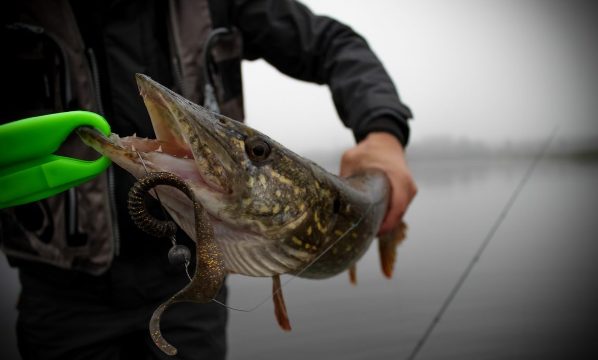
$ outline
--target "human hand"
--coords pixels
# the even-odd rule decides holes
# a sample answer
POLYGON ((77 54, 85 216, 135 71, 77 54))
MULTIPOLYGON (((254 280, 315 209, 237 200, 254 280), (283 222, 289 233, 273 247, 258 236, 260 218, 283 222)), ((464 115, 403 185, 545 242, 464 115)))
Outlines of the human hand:
POLYGON ((349 176, 365 169, 377 169, 382 171, 387 175, 390 185, 390 198, 387 212, 379 231, 379 235, 386 233, 399 226, 402 218, 410 203, 417 193, 417 188, 406 162, 402 145, 394 135, 384 132, 372 132, 358 144, 344 153, 341 160, 340 171, 340 176, 349 176))

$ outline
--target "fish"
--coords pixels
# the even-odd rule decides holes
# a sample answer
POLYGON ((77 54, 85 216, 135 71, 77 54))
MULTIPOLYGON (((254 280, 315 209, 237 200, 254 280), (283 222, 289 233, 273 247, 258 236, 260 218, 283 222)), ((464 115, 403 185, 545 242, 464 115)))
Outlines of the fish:
MULTIPOLYGON (((206 302, 214 297, 225 275, 230 274, 272 278, 275 316, 282 330, 291 330, 279 275, 288 274, 311 279, 326 279, 348 270, 351 283, 356 283, 356 263, 368 249, 376 236, 388 206, 390 187, 386 174, 378 170, 369 170, 344 178, 334 175, 310 160, 300 156, 261 132, 243 123, 210 111, 188 100, 142 74, 135 74, 138 87, 150 117, 157 139, 150 139, 113 134, 106 136, 91 127, 76 130, 83 141, 139 179, 144 191, 154 188, 161 203, 173 220, 197 243, 196 272, 184 296, 176 295, 158 309, 151 326, 152 337, 164 352, 175 355, 176 349, 163 339, 159 331, 159 316, 172 301, 206 302), (201 281, 208 277, 214 281, 201 281)), ((384 276, 391 277, 396 256, 396 248, 405 238, 406 225, 402 223, 387 235, 379 237, 380 257, 384 276)), ((141 202, 138 197, 134 212, 143 220, 141 202)))

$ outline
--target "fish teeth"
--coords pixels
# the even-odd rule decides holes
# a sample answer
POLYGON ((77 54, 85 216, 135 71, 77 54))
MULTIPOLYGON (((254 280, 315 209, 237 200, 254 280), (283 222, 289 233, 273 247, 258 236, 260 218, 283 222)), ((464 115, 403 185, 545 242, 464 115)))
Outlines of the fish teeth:
POLYGON ((116 134, 112 133, 110 136, 110 140, 119 146, 123 147, 123 144, 120 137, 116 134))
POLYGON ((136 149, 134 145, 131 145, 131 150, 134 152, 136 152, 136 149))
POLYGON ((162 145, 161 145, 154 151, 159 152, 163 152, 162 145))

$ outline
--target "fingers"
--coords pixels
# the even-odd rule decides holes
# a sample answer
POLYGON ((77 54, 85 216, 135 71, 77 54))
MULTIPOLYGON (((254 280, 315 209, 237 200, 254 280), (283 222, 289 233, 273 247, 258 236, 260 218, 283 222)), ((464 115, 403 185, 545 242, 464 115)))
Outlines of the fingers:
POLYGON ((354 147, 344 152, 341 159, 340 169, 339 173, 341 177, 347 177, 355 173, 359 166, 360 161, 359 156, 360 151, 359 151, 358 147, 354 147))
POLYGON ((389 176, 391 188, 391 191, 387 213, 379 230, 379 236, 394 229, 400 224, 405 213, 409 205, 417 193, 417 188, 409 172, 393 176, 389 176))
POLYGON ((344 153, 341 160, 340 176, 349 176, 363 170, 370 169, 377 169, 382 171, 387 175, 390 186, 389 203, 387 212, 379 230, 379 234, 386 233, 399 225, 409 205, 417 193, 417 188, 405 159, 402 146, 394 136, 386 133, 371 133, 361 142, 344 153))

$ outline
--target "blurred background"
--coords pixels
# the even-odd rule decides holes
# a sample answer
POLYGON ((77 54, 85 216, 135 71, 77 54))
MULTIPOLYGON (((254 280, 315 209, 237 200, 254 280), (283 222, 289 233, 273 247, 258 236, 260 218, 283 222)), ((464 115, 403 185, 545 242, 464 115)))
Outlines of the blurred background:
MULTIPOLYGON (((373 246, 358 265, 358 287, 350 286, 346 274, 322 281, 294 279, 283 288, 293 331, 284 334, 275 323, 271 301, 249 313, 230 311, 229 359, 290 359, 402 359, 414 354, 414 350, 482 243, 547 139, 556 130, 556 135, 478 262, 417 354, 420 359, 595 358, 598 339, 598 293, 596 289, 598 242, 598 199, 596 188, 598 181, 598 7, 595 1, 511 0, 305 0, 313 12, 337 18, 353 27, 366 38, 388 69, 404 102, 413 109, 412 134, 407 154, 420 191, 405 219, 409 226, 408 237, 401 246, 393 280, 384 279, 379 269, 377 246, 373 246)), ((337 173, 340 154, 354 144, 353 136, 338 119, 327 88, 291 80, 260 60, 243 64, 247 122, 292 149, 337 173)), ((14 341, 15 303, 19 288, 16 275, 1 258, 0 275, 4 289, 0 298, 0 328, 4 342, 1 359, 16 357, 14 341)), ((271 286, 270 280, 230 276, 230 305, 251 308, 269 295, 271 286)))
MULTIPOLYGON (((491 147, 498 150, 542 141, 559 125, 558 147, 596 147, 598 132, 596 110, 598 106, 598 40, 598 7, 595 1, 518 0, 427 0, 419 1, 397 0, 308 0, 304 1, 314 12, 334 17, 348 24, 364 36, 385 65, 398 88, 402 98, 414 111, 410 153, 440 151, 444 154, 451 147, 491 147)), ((338 122, 327 88, 296 81, 280 75, 263 61, 245 63, 244 74, 248 121, 288 146, 300 152, 346 148, 353 144, 352 135, 338 122), (290 124, 297 124, 288 132, 290 124)))

